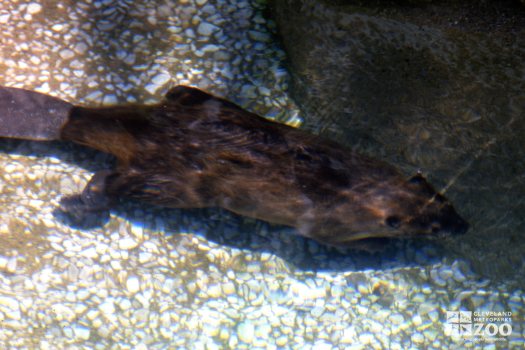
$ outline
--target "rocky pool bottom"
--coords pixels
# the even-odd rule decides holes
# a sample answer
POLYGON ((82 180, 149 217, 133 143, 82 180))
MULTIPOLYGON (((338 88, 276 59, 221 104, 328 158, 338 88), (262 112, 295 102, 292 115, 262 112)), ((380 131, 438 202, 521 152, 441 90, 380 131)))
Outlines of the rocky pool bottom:
MULTIPOLYGON (((110 159, 74 146, 0 140, 0 314, 0 347, 8 349, 287 349, 428 349, 437 348, 506 349, 522 348, 524 336, 524 291, 513 279, 488 279, 457 252, 467 238, 480 235, 476 228, 454 241, 432 243, 398 242, 384 255, 334 251, 297 237, 289 230, 211 210, 197 211, 164 210, 126 202, 114 210, 108 225, 93 230, 78 230, 63 224, 53 214, 61 196, 80 191, 94 171, 111 165, 110 159), (512 312, 512 333, 502 339, 466 339, 455 331, 463 320, 449 317, 448 312, 512 312)), ((175 6, 153 2, 45 2, 3 2, 0 6, 0 24, 5 28, 0 45, 0 83, 35 89, 75 102, 95 105, 139 101, 156 102, 171 84, 192 84, 225 96, 258 113, 298 126, 303 119, 288 95, 288 72, 283 68, 285 55, 272 36, 275 26, 263 16, 264 1, 223 1, 179 0, 175 6)), ((424 129, 411 139, 408 157, 415 163, 435 164, 427 142, 433 134, 424 129)), ((465 110, 464 120, 475 123, 481 116, 474 110, 465 110)), ((445 111, 453 111, 464 99, 443 105, 445 111)), ((496 96, 494 106, 507 101, 500 95, 487 92, 485 96, 496 96)), ((359 97, 360 88, 340 95, 359 97)), ((476 226, 488 232, 483 219, 476 226)), ((508 258, 496 251, 497 262, 508 258)), ((401 123, 398 130, 414 131, 401 123)), ((438 142, 439 153, 448 150, 438 142)), ((481 213, 488 222, 494 217, 481 213)), ((508 104, 513 112, 518 104, 508 104)))

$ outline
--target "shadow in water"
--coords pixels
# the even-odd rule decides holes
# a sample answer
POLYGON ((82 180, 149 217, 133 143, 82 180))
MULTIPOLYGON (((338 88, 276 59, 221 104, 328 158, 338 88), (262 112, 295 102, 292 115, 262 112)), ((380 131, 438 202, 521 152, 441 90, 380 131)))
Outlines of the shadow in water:
POLYGON ((114 165, 114 159, 111 155, 65 141, 31 141, 12 139, 4 139, 0 138, 0 152, 18 156, 42 158, 55 158, 64 163, 78 166, 86 170, 93 172, 101 169, 105 169, 114 165))
MULTIPOLYGON (((176 239, 177 234, 191 232, 199 235, 210 241, 220 245, 245 250, 254 254, 267 253, 278 256, 299 270, 308 271, 360 271, 370 269, 389 269, 432 264, 438 262, 444 254, 443 248, 438 241, 422 240, 375 240, 367 243, 366 247, 380 250, 374 253, 355 249, 338 249, 320 244, 313 240, 299 236, 293 228, 268 224, 264 222, 239 216, 218 208, 200 209, 180 209, 164 208, 153 205, 123 199, 112 211, 116 215, 147 229, 158 230, 176 239), (180 220, 169 220, 160 227, 158 217, 167 218, 183 218, 180 220)), ((13 140, 0 140, 0 150, 12 154, 39 157, 55 157, 63 162, 77 165, 89 171, 94 172, 112 166, 113 161, 111 156, 79 146, 63 142, 37 142, 13 140)), ((56 219, 67 224, 63 216, 55 215, 56 219)))
POLYGON ((278 256, 290 264, 294 268, 304 271, 318 272, 323 271, 354 271, 392 269, 433 264, 439 262, 445 254, 443 246, 438 241, 424 240, 395 240, 379 239, 368 242, 367 246, 381 250, 372 252, 350 248, 339 248, 329 247, 307 238, 298 235, 293 228, 271 224, 261 221, 243 217, 218 208, 200 209, 178 209, 162 208, 135 202, 124 201, 113 210, 115 214, 140 226, 153 230, 158 229, 155 219, 144 220, 143 217, 183 217, 184 219, 174 224, 168 224, 163 231, 168 235, 172 235, 175 240, 177 234, 191 232, 219 245, 244 250, 254 254, 267 253, 278 256))

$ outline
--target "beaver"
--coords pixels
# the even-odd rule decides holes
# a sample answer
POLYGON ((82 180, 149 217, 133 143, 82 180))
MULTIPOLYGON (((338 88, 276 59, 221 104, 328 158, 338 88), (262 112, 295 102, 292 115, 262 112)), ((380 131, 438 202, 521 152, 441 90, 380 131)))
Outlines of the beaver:
POLYGON ((363 155, 334 142, 292 127, 269 120, 243 109, 236 104, 193 87, 177 86, 169 90, 162 102, 152 105, 131 105, 90 108, 79 106, 40 93, 14 88, 0 88, 0 136, 36 140, 61 140, 70 141, 114 155, 117 161, 114 169, 100 171, 93 176, 81 194, 61 199, 61 210, 75 221, 80 222, 92 213, 108 212, 118 199, 125 197, 172 208, 193 208, 220 207, 241 215, 295 228, 299 234, 330 246, 344 247, 360 240, 372 238, 424 237, 438 235, 463 234, 468 230, 468 223, 460 217, 448 200, 431 186, 421 174, 406 178, 392 165, 363 155))

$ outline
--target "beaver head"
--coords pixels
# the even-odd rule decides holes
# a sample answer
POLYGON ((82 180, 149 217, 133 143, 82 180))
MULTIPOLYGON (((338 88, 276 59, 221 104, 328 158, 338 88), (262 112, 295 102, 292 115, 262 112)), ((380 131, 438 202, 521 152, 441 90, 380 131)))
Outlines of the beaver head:
POLYGON ((351 246, 364 239, 381 238, 441 237, 466 233, 469 226, 467 222, 459 216, 449 201, 442 195, 436 192, 423 176, 418 174, 407 180, 398 174, 380 180, 367 178, 357 185, 340 192, 339 200, 332 201, 329 210, 312 210, 299 218, 297 226, 301 234, 332 246, 351 246))
POLYGON ((383 222, 382 226, 386 228, 385 232, 387 236, 398 237, 435 236, 457 235, 466 233, 469 227, 468 223, 457 213, 451 203, 442 195, 436 192, 434 188, 430 185, 422 175, 418 173, 407 181, 395 187, 391 187, 385 192, 376 192, 376 209, 376 213, 383 222))

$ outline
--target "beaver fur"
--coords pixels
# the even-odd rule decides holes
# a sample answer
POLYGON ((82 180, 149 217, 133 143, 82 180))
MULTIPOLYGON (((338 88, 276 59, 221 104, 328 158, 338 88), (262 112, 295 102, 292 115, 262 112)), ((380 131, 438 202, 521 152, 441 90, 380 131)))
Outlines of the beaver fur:
POLYGON ((273 223, 295 227, 300 234, 331 246, 345 246, 364 238, 421 236, 444 233, 460 234, 467 232, 468 224, 456 212, 449 201, 433 189, 420 174, 408 179, 392 165, 357 153, 338 144, 289 126, 271 121, 249 112, 228 101, 192 87, 178 86, 169 91, 164 100, 155 105, 137 105, 96 108, 72 107, 66 122, 60 126, 60 139, 70 141, 112 154, 117 158, 116 168, 95 174, 81 195, 63 198, 63 211, 80 222, 89 212, 107 211, 121 196, 168 207, 181 208, 221 207, 236 213, 273 223))

